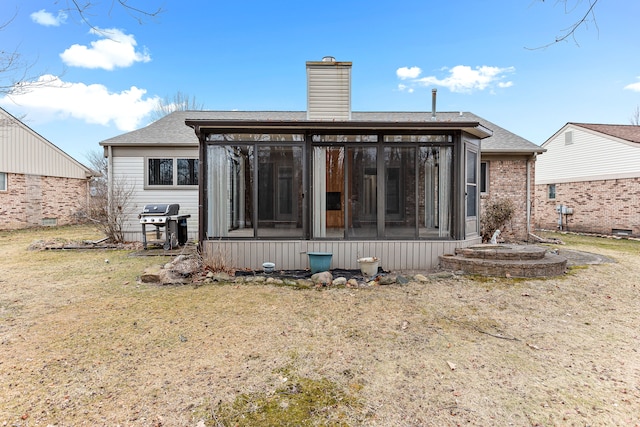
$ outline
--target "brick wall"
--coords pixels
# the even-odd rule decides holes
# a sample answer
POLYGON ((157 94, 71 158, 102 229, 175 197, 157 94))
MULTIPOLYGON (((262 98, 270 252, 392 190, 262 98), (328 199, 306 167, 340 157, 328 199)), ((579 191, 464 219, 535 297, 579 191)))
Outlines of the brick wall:
POLYGON ((74 214, 83 208, 86 203, 87 193, 87 181, 78 179, 17 174, 7 174, 7 192, 0 192, 0 229, 18 229, 43 225, 43 219, 55 219, 56 225, 65 225, 77 222, 74 214))
MULTIPOLYGON (((514 216, 502 232, 501 237, 508 241, 514 240, 521 241, 528 241, 527 224, 527 160, 523 158, 504 160, 483 158, 482 161, 488 161, 488 192, 481 195, 481 210, 484 211, 485 205, 492 200, 501 200, 507 198, 513 201, 515 209, 514 216)), ((530 187, 530 201, 532 205, 534 201, 534 188, 535 162, 530 161, 530 174, 531 178, 530 187)), ((533 206, 530 211, 532 216, 534 211, 533 206)))
POLYGON ((548 185, 536 185, 536 203, 537 209, 535 227, 541 229, 557 230, 559 216, 556 210, 556 205, 564 205, 573 208, 573 214, 567 217, 569 231, 608 234, 612 234, 612 229, 631 230, 634 236, 640 235, 640 178, 560 183, 556 183, 556 199, 548 199, 548 185))

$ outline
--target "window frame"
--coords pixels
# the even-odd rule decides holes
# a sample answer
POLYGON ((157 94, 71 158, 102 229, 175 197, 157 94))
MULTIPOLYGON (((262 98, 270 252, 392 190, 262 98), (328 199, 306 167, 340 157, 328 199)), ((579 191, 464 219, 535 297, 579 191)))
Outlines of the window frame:
POLYGON ((198 189, 199 183, 199 158, 196 156, 150 156, 144 158, 144 189, 150 190, 169 189, 198 189), (150 184, 150 166, 149 162, 152 160, 171 160, 172 173, 171 184, 150 184), (193 162, 188 162, 188 164, 194 164, 194 169, 189 175, 194 175, 197 180, 194 184, 180 184, 178 167, 180 163, 180 160, 193 160, 193 162))
POLYGON ((0 192, 7 192, 8 190, 8 173, 4 172, 0 172, 0 177, 3 179, 0 179, 0 192))
POLYGON ((557 196, 557 189, 556 184, 548 184, 547 187, 547 196, 548 200, 556 200, 557 196))
POLYGON ((480 194, 485 195, 489 193, 489 178, 490 168, 489 161, 480 161, 480 194))

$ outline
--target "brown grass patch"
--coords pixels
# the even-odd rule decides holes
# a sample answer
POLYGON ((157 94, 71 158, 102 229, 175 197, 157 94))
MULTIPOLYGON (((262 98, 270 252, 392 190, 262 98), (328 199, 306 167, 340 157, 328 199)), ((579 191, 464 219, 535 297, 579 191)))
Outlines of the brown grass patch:
POLYGON ((640 244, 578 238, 563 246, 602 254, 617 260, 616 264, 595 265, 558 278, 543 280, 486 279, 462 277, 366 289, 328 288, 317 290, 235 284, 171 287, 137 284, 136 277, 157 258, 129 256, 128 250, 27 251, 32 241, 61 238, 98 239, 90 228, 74 227, 0 233, 2 265, 0 286, 0 425, 105 425, 160 426, 271 425, 298 417, 311 425, 635 425, 640 422, 640 296, 640 244))

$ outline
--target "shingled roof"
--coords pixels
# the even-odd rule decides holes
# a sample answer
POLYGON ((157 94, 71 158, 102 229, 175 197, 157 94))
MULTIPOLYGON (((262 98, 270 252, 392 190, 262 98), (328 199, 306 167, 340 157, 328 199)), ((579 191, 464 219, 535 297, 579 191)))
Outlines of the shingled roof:
MULTIPOLYGON (((198 140, 193 129, 185 125, 185 120, 217 120, 302 122, 307 121, 307 114, 303 111, 179 111, 174 112, 143 128, 114 137, 100 142, 101 146, 150 146, 163 145, 198 146, 198 140)), ((517 153, 524 154, 543 153, 545 149, 484 119, 469 112, 437 112, 435 122, 477 122, 482 126, 492 131, 493 135, 482 140, 482 152, 499 154, 508 153, 517 153)), ((390 123, 415 122, 434 122, 431 118, 431 112, 352 112, 352 122, 386 122, 390 123)))
POLYGON ((640 143, 640 126, 634 125, 599 124, 577 123, 567 123, 569 124, 598 132, 634 143, 640 143))

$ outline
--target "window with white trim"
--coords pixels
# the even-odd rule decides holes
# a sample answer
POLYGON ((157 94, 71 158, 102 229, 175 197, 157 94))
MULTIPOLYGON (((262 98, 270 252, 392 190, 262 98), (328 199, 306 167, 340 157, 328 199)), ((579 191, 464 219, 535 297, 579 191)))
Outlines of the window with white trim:
POLYGON ((7 191, 7 173, 1 172, 0 173, 0 191, 7 191))
POLYGON ((164 188, 174 186, 172 187, 198 186, 198 167, 199 160, 196 158, 147 158, 146 183, 148 187, 160 187, 164 188))
POLYGON ((556 184, 549 184, 548 187, 548 199, 556 199, 556 184))

